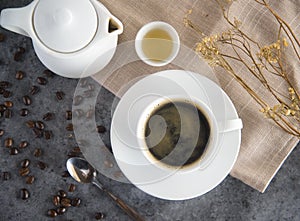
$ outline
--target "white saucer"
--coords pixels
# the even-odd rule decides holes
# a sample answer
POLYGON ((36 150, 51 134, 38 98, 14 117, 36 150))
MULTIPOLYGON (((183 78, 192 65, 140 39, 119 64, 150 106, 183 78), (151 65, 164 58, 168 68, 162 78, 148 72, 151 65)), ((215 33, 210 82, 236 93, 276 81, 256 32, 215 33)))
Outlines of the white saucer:
POLYGON ((129 180, 141 190, 153 196, 164 199, 173 200, 181 200, 193 198, 201 195, 209 191, 218 185, 230 172, 236 160, 239 151, 241 140, 241 130, 236 130, 222 134, 219 140, 219 148, 209 165, 204 168, 185 173, 175 172, 171 174, 149 163, 138 144, 138 139, 136 135, 137 124, 146 106, 155 99, 175 95, 184 95, 200 99, 210 107, 218 122, 238 118, 236 110, 232 102, 222 89, 214 82, 199 74, 194 73, 181 70, 167 70, 150 75, 137 82, 126 92, 120 101, 114 113, 111 130, 111 140, 114 156, 121 170, 129 180))

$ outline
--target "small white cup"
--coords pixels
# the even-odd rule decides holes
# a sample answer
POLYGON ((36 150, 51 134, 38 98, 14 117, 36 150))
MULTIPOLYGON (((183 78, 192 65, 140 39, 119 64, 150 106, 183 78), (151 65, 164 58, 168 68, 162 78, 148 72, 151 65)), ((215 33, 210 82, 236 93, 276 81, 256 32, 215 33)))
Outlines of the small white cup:
MULTIPOLYGON (((135 49, 137 54, 142 61, 147 64, 153 66, 163 66, 173 61, 177 55, 179 51, 180 47, 180 40, 177 31, 169 24, 164 22, 158 21, 154 21, 143 26, 139 31, 136 36, 135 43, 135 49), (173 44, 172 50, 170 54, 166 59, 162 60, 151 60, 153 59, 147 57, 144 52, 142 46, 145 35, 150 31, 155 29, 160 29, 166 31, 169 35, 173 44)), ((159 41, 166 41, 168 40, 162 39, 156 39, 159 41)))

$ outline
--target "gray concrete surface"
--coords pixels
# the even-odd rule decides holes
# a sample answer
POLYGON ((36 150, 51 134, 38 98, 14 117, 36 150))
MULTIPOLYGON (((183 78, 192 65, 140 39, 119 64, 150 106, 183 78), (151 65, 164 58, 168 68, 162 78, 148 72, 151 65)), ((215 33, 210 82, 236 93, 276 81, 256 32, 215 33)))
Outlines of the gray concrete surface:
MULTIPOLYGON (((36 57, 30 39, 7 31, 0 28, 0 33, 5 34, 6 38, 4 42, 0 42, 0 81, 10 81, 13 85, 10 89, 13 94, 11 98, 5 99, 0 95, 0 105, 6 100, 11 100, 15 103, 12 109, 14 116, 10 119, 0 118, 0 129, 4 129, 5 133, 0 139, 1 146, 0 151, 0 173, 7 171, 11 173, 11 179, 6 181, 0 178, 0 221, 54 220, 46 215, 48 209, 54 208, 51 198, 61 189, 67 190, 69 184, 74 183, 77 187, 74 193, 67 193, 71 198, 78 197, 83 201, 79 207, 72 207, 62 216, 57 216, 55 220, 72 220, 76 221, 89 220, 95 220, 94 216, 95 212, 103 212, 106 216, 105 220, 131 220, 112 201, 92 185, 79 185, 69 177, 64 179, 61 175, 65 168, 68 152, 76 146, 76 141, 65 128, 68 123, 64 118, 65 111, 71 109, 73 94, 78 81, 57 76, 48 79, 48 85, 40 86, 40 92, 32 97, 33 104, 28 107, 30 114, 26 117, 19 116, 19 110, 25 107, 22 101, 22 96, 28 94, 32 85, 37 85, 36 78, 43 75, 45 68, 36 57), (53 131, 53 138, 49 140, 35 137, 31 130, 24 125, 27 120, 41 120, 43 115, 49 111, 55 113, 55 119, 46 122, 46 129, 53 131), (18 175, 21 161, 26 158, 31 160, 30 173, 36 177, 35 182, 31 185, 25 183, 25 178, 18 175), (26 149, 22 149, 18 155, 10 156, 8 148, 4 147, 4 140, 8 137, 13 137, 16 147, 23 140, 27 140, 30 144, 26 149), (19 46, 25 47, 26 51, 20 62, 14 61, 13 56, 19 46), (19 193, 21 188, 27 188, 30 192, 30 199, 22 200, 19 193), (15 79, 15 73, 18 69, 26 72, 26 77, 20 81, 15 79), (33 157, 33 150, 38 147, 43 150, 43 155, 39 158, 33 157), (55 92, 61 90, 66 94, 62 102, 56 99, 55 92), (36 165, 39 160, 44 162, 49 166, 44 170, 39 169, 36 165)), ((137 210, 148 220, 168 220, 173 221, 206 220, 235 221, 257 220, 261 221, 278 220, 300 220, 300 146, 298 145, 279 171, 264 194, 259 193, 241 182, 229 176, 217 187, 210 192, 200 197, 191 200, 175 202, 157 199, 146 194, 130 184, 119 183, 99 175, 99 179, 113 192, 137 210)), ((111 106, 114 99, 113 95, 103 89, 98 97, 96 116, 97 124, 105 126, 108 131, 101 136, 109 147, 109 132, 111 117, 111 106)), ((0 10, 7 7, 14 7, 26 5, 30 0, 0 0, 0 10)))

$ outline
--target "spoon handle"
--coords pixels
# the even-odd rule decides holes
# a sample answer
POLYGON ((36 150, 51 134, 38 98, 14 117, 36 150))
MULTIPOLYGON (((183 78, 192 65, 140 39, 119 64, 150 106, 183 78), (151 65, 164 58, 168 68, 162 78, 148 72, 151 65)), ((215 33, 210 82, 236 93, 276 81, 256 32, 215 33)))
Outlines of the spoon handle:
POLYGON ((135 210, 127 205, 124 201, 117 197, 112 193, 105 188, 103 186, 98 180, 94 179, 93 182, 93 184, 97 186, 100 189, 105 192, 108 196, 115 201, 120 208, 130 216, 133 220, 138 221, 145 221, 145 219, 138 214, 135 210))

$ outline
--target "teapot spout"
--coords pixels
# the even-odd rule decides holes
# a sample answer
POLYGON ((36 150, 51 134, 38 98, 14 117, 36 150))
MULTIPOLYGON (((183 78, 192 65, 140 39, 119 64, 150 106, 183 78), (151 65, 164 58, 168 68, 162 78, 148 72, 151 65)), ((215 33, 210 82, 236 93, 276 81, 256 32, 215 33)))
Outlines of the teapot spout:
POLYGON ((12 8, 4 9, 1 11, 0 20, 0 25, 4 28, 6 29, 17 33, 23 35, 30 37, 31 36, 33 32, 32 23, 32 16, 34 8, 36 4, 36 1, 33 1, 32 3, 24 7, 20 8, 12 8))
POLYGON ((113 33, 118 35, 122 33, 123 31, 123 25, 120 20, 115 17, 116 16, 112 16, 109 18, 108 33, 113 33))

